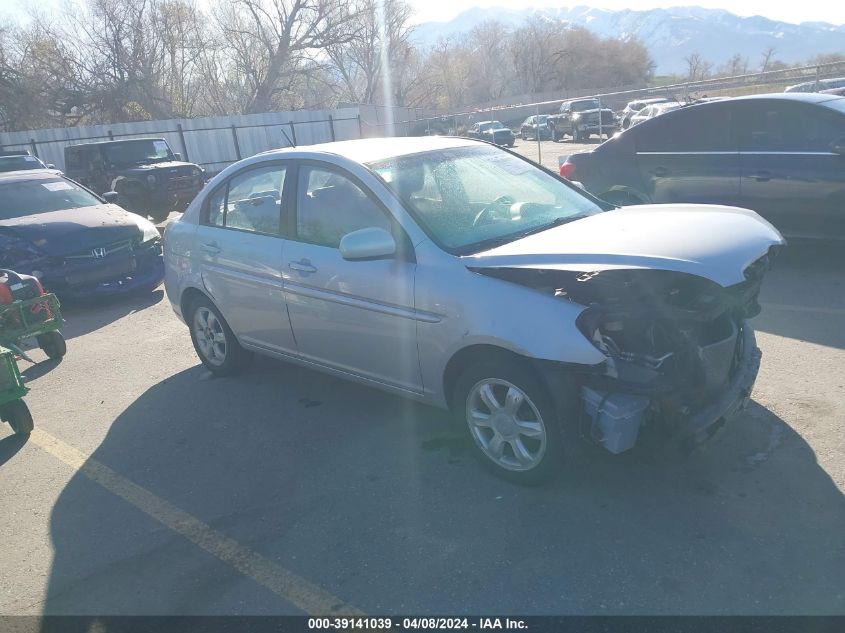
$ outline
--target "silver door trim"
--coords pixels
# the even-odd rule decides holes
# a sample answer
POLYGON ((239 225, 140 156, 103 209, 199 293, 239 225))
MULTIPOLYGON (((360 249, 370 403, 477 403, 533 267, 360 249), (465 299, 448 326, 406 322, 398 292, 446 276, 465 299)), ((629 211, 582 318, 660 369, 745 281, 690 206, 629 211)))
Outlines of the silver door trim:
POLYGON ((285 281, 284 285, 285 291, 298 295, 354 307, 373 312, 428 323, 438 323, 442 321, 442 316, 437 314, 399 306, 377 302, 350 295, 317 288, 289 281, 285 281))
POLYGON ((636 155, 665 155, 669 156, 676 155, 737 155, 741 153, 737 151, 647 151, 649 152, 644 151, 640 152, 636 152, 636 155))
POLYGON ((731 156, 740 155, 801 155, 824 156, 838 156, 833 152, 795 151, 642 151, 635 154, 638 155, 653 155, 657 156, 664 155, 668 156, 683 155, 727 155, 731 156))
POLYGON ((825 152, 803 151, 741 151, 740 155, 790 155, 813 156, 836 156, 835 152, 825 152))
POLYGON ((203 262, 203 267, 211 272, 221 275, 221 276, 266 286, 272 289, 280 291, 284 291, 284 284, 281 277, 271 277, 240 272, 203 262))

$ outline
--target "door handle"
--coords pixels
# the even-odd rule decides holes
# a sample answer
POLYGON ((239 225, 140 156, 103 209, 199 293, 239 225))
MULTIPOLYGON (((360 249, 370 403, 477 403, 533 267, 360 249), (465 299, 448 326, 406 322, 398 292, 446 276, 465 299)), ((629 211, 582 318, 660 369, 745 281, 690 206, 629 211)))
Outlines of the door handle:
POLYGON ((664 177, 668 175, 670 171, 666 168, 662 167, 656 167, 652 172, 653 175, 657 177, 664 177))
POLYGON ((758 171, 749 177, 758 182, 765 182, 771 180, 772 176, 772 173, 768 171, 758 171))
POLYGON ((205 252, 211 254, 216 254, 220 253, 222 249, 218 246, 216 242, 211 242, 209 243, 203 243, 200 245, 200 249, 205 252))
POLYGON ((317 268, 311 265, 308 260, 302 260, 298 262, 293 262, 289 263, 289 268, 296 271, 306 273, 313 273, 317 272, 317 268))

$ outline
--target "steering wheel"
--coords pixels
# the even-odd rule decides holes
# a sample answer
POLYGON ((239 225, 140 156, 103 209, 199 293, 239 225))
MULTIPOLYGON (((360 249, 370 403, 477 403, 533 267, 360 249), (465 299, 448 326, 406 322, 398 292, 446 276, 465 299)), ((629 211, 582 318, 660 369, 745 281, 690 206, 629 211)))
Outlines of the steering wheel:
POLYGON ((503 195, 490 203, 480 210, 478 214, 474 218, 472 226, 474 228, 483 224, 487 224, 494 221, 493 213, 505 205, 509 207, 515 203, 515 200, 511 196, 503 195))

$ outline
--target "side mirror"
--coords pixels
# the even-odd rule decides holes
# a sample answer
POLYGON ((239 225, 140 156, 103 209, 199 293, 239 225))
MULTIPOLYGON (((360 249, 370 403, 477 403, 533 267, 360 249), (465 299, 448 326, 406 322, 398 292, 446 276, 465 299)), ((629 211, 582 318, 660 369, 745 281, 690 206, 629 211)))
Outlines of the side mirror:
POLYGON ((836 154, 843 156, 845 156, 845 136, 834 141, 831 145, 831 151, 836 154))
POLYGON ((55 164, 49 163, 48 163, 45 165, 47 169, 55 169, 55 164))
POLYGON ((103 199, 108 203, 113 204, 117 204, 119 197, 119 193, 115 191, 109 191, 102 194, 103 199))
POLYGON ((175 160, 180 161, 182 160, 182 154, 177 152, 172 155, 174 156, 175 160))
POLYGON ((347 260, 361 260, 385 258, 395 255, 396 249, 396 243, 391 233, 381 228, 371 227, 354 231, 345 235, 340 241, 339 248, 342 257, 347 260))

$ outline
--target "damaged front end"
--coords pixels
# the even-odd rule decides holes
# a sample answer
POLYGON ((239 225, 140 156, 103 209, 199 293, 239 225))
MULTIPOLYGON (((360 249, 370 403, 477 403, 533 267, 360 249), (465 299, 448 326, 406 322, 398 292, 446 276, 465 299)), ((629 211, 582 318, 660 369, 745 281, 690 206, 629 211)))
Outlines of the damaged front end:
POLYGON ((746 321, 760 312, 758 298, 761 282, 773 255, 772 251, 744 269, 745 282, 724 288, 713 281, 688 273, 649 269, 619 269, 591 272, 535 268, 482 268, 478 272, 554 294, 558 298, 587 307, 577 320, 578 329, 608 358, 604 363, 575 372, 581 392, 582 432, 615 454, 633 447, 642 426, 660 427, 687 450, 713 435, 726 421, 747 404, 760 364, 761 353, 756 344, 754 333, 746 321))

